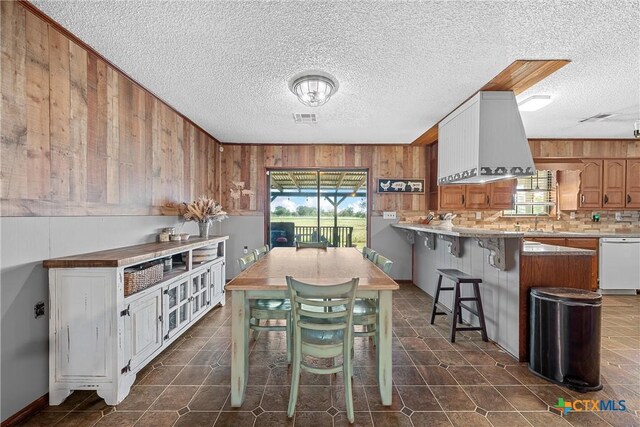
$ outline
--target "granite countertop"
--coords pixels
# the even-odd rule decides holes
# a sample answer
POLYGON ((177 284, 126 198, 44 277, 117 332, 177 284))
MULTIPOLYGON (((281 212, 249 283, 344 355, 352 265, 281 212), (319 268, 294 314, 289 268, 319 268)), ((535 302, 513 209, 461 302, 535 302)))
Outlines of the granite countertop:
POLYGON ((551 245, 534 242, 526 242, 523 244, 522 255, 525 256, 594 256, 596 252, 593 250, 568 247, 551 245))
POLYGON ((450 226, 403 223, 399 223, 397 224, 392 224, 392 227, 405 230, 429 233, 445 235, 457 237, 488 238, 522 238, 525 234, 521 232, 480 228, 469 228, 450 226))

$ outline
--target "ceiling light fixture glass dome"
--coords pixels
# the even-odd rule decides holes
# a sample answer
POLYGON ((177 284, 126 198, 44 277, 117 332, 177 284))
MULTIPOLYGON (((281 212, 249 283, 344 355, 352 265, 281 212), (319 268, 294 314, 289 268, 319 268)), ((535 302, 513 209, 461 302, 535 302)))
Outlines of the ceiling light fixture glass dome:
POLYGON ((335 80, 327 76, 316 74, 311 74, 309 75, 304 75, 295 79, 290 86, 291 91, 297 96, 301 103, 310 107, 317 107, 324 104, 337 92, 338 86, 335 80))

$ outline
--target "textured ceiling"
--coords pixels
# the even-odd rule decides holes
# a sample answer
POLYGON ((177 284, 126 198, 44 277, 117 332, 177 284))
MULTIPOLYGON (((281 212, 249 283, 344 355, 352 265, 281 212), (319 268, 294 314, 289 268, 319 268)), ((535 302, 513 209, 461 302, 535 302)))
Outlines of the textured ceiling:
POLYGON ((226 1, 37 1, 33 3, 160 97, 224 142, 245 142, 410 143, 516 59, 569 59, 573 62, 521 95, 519 100, 534 94, 552 94, 554 103, 537 112, 521 113, 529 138, 631 138, 633 123, 640 115, 640 0, 515 0, 511 1, 433 1, 415 2, 369 1, 356 2, 226 1), (324 106, 313 108, 302 106, 286 85, 292 76, 306 70, 322 70, 335 76, 341 85, 337 94, 324 106), (294 124, 293 113, 316 112, 320 123, 313 125, 294 124), (609 121, 581 124, 577 121, 599 113, 616 113, 609 121))

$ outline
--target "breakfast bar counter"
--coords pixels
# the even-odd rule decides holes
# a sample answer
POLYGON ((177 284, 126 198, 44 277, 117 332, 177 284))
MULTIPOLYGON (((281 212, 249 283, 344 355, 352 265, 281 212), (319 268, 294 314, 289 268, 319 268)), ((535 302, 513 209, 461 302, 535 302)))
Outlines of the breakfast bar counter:
MULTIPOLYGON (((413 282, 432 297, 435 293, 438 275, 436 269, 457 269, 474 277, 482 279, 480 289, 488 337, 516 358, 520 358, 520 322, 519 299, 520 259, 524 233, 496 230, 426 225, 420 224, 393 224, 393 229, 404 234, 413 246, 413 282)), ((451 307, 453 300, 451 292, 440 294, 440 301, 444 306, 451 307)), ((477 326, 479 319, 464 310, 462 320, 477 326)), ((461 296, 470 297, 471 289, 462 289, 461 296)), ((441 319, 448 323, 448 319, 441 319)))
MULTIPOLYGON (((596 250, 553 245, 522 240, 527 234, 521 232, 436 225, 410 224, 393 224, 393 228, 404 234, 413 246, 413 282, 429 294, 434 296, 438 274, 435 269, 457 269, 482 280, 480 287, 488 337, 520 361, 525 360, 527 353, 528 294, 532 286, 557 286, 589 290, 593 274, 593 261, 596 250)), ((478 324, 478 318, 464 311, 463 320, 474 325, 478 324)), ((447 293, 439 297, 444 306, 452 306, 452 296, 447 293)), ((462 297, 469 296, 462 289, 462 297)))

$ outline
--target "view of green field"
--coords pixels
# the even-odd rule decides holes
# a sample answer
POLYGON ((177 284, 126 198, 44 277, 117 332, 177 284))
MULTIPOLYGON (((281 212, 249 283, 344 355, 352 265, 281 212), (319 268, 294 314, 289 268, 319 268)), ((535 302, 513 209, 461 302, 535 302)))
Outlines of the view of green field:
MULTIPOLYGON (((366 243, 366 218, 362 217, 354 217, 338 216, 338 226, 342 226, 353 227, 352 240, 352 244, 361 250, 366 243)), ((293 222, 297 226, 313 226, 317 225, 317 218, 314 216, 275 216, 272 212, 271 221, 274 222, 293 222)), ((333 217, 321 216, 320 223, 321 226, 334 226, 333 217)))

